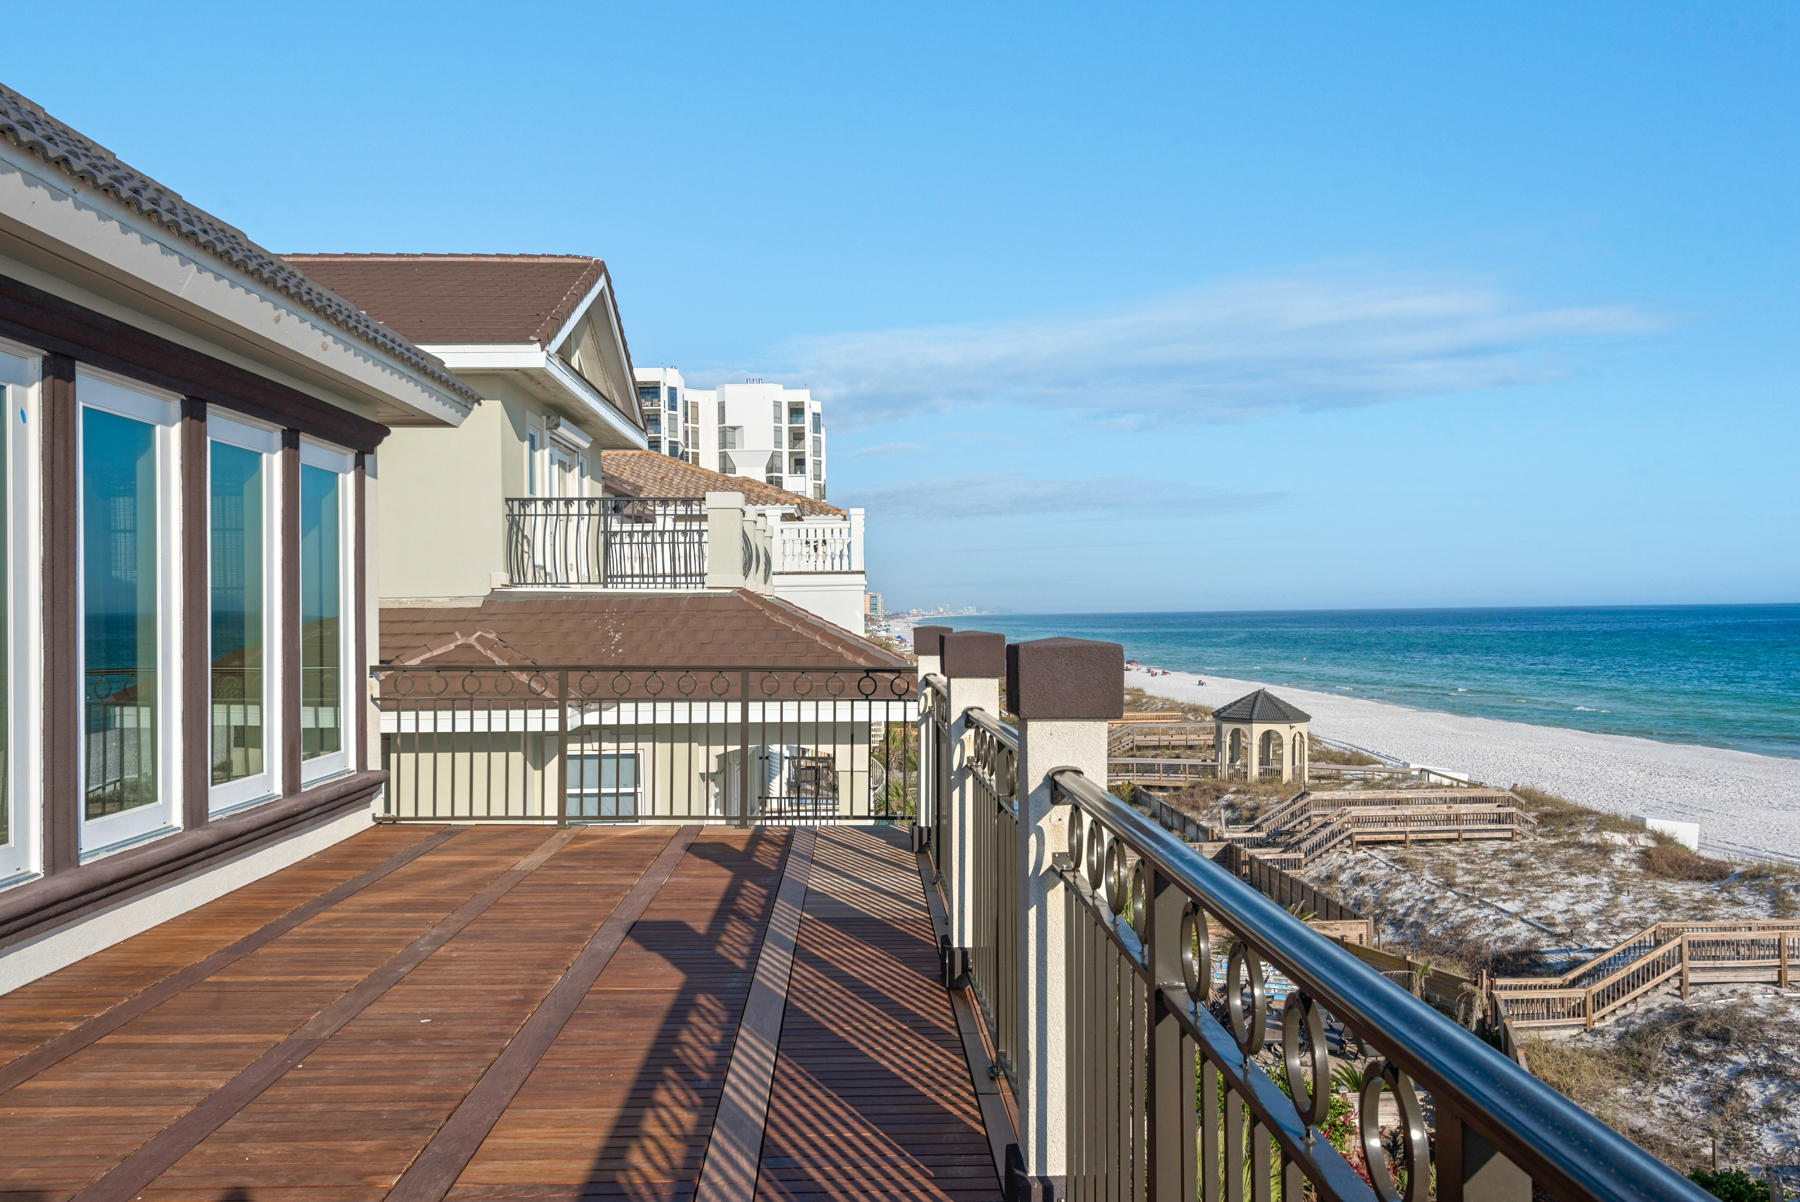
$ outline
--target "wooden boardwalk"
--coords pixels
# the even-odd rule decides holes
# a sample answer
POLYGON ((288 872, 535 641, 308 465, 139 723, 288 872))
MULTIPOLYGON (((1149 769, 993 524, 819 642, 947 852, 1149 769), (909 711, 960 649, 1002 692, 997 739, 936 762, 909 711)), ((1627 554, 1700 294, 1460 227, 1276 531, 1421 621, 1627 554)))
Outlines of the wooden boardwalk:
POLYGON ((4 997, 0 1010, 0 1200, 252 1200, 683 1198, 994 1198, 1000 1191, 948 997, 936 981, 935 947, 913 856, 895 831, 856 828, 378 828, 4 997))

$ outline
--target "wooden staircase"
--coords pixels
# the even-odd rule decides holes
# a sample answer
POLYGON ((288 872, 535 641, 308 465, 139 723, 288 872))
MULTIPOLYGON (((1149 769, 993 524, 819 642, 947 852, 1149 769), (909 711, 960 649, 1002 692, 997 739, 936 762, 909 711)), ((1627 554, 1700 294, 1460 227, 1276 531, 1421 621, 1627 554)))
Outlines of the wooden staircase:
POLYGON ((1709 923, 1657 923, 1638 932, 1612 948, 1557 977, 1494 979, 1492 991, 1515 1027, 1556 1027, 1581 1025, 1590 1030, 1636 1000, 1675 979, 1685 999, 1692 984, 1737 981, 1773 983, 1784 989, 1791 986, 1800 967, 1800 922, 1787 920, 1709 923))

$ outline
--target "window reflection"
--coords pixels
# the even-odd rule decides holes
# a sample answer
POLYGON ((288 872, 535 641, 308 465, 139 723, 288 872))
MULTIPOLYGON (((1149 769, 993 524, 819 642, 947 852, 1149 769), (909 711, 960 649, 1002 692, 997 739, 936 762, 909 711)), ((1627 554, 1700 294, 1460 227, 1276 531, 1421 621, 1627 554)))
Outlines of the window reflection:
POLYGON ((302 467, 300 484, 301 586, 301 725, 302 757, 307 759, 342 751, 341 548, 341 474, 308 465, 302 467))
POLYGON ((82 536, 85 715, 84 728, 85 816, 90 819, 157 803, 157 671, 159 626, 156 431, 150 424, 95 409, 82 410, 82 536))
POLYGON ((212 783, 219 784, 262 774, 266 769, 265 730, 264 455, 257 452, 215 441, 211 445, 209 478, 210 688, 212 783))

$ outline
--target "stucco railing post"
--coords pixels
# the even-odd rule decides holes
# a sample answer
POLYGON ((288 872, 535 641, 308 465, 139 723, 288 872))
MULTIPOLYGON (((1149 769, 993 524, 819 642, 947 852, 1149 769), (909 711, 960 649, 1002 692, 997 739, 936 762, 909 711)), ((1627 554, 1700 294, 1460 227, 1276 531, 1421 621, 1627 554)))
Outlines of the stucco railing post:
POLYGON ((1006 651, 1007 708, 1019 718, 1018 793, 1019 879, 1024 892, 1019 909, 1019 1049, 1016 1060, 1020 1146, 1009 1162, 1009 1197, 1047 1199, 1063 1197, 1069 1139, 1065 968, 1068 919, 1066 889, 1053 867, 1053 857, 1068 847, 1068 806, 1054 804, 1050 773, 1061 768, 1076 768, 1104 787, 1107 767, 1107 722, 1123 713, 1123 650, 1119 644, 1053 637, 1012 645, 1006 651))
POLYGON ((704 499, 706 515, 706 561, 705 584, 707 588, 742 588, 748 585, 745 557, 746 529, 745 497, 741 492, 708 492, 704 499))
POLYGON ((858 507, 847 510, 850 527, 849 572, 865 572, 864 545, 865 519, 865 509, 858 507))
POLYGON ((972 757, 973 747, 967 712, 978 708, 997 718, 1000 711, 1000 681, 1006 667, 1006 643, 1003 635, 979 631, 951 631, 941 638, 941 672, 947 683, 949 699, 948 784, 946 796, 951 829, 952 863, 943 866, 950 943, 946 953, 945 979, 952 989, 968 987, 969 956, 974 943, 974 920, 976 821, 994 821, 992 814, 978 814, 972 757))
MULTIPOLYGON (((931 712, 921 704, 918 715, 919 807, 914 826, 913 843, 915 851, 924 849, 941 803, 939 782, 941 778, 935 758, 935 740, 931 712)), ((940 674, 942 637, 951 632, 947 626, 915 626, 912 640, 917 663, 917 676, 921 683, 929 676, 940 674)))

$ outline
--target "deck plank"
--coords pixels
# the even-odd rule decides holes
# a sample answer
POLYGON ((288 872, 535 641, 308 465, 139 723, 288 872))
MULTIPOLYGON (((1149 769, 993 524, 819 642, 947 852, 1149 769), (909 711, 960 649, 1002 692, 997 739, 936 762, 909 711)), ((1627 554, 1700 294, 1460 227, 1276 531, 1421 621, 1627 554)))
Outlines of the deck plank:
MULTIPOLYGON (((795 831, 706 827, 671 854, 672 827, 585 828, 567 833, 532 870, 495 894, 493 887, 553 834, 542 827, 468 828, 350 890, 343 888, 433 833, 423 828, 376 829, 0 999, 0 1064, 18 1062, 16 1085, 0 1091, 0 1202, 90 1199, 386 1199, 416 1161, 427 1187, 407 1197, 473 1199, 692 1198, 701 1175, 795 831)), ((915 858, 891 832, 821 828, 813 839, 784 994, 759 1007, 764 1041, 779 1022, 774 1071, 753 1074, 749 1111, 764 1107, 755 1183, 760 1197, 995 1198, 998 1187, 948 999, 941 987, 915 858)))
POLYGON ((829 1197, 991 1199, 1000 1195, 992 1158, 948 995, 938 983, 935 942, 914 854, 894 828, 826 828, 817 836, 767 1118, 756 1197, 770 1199, 829 1197))

